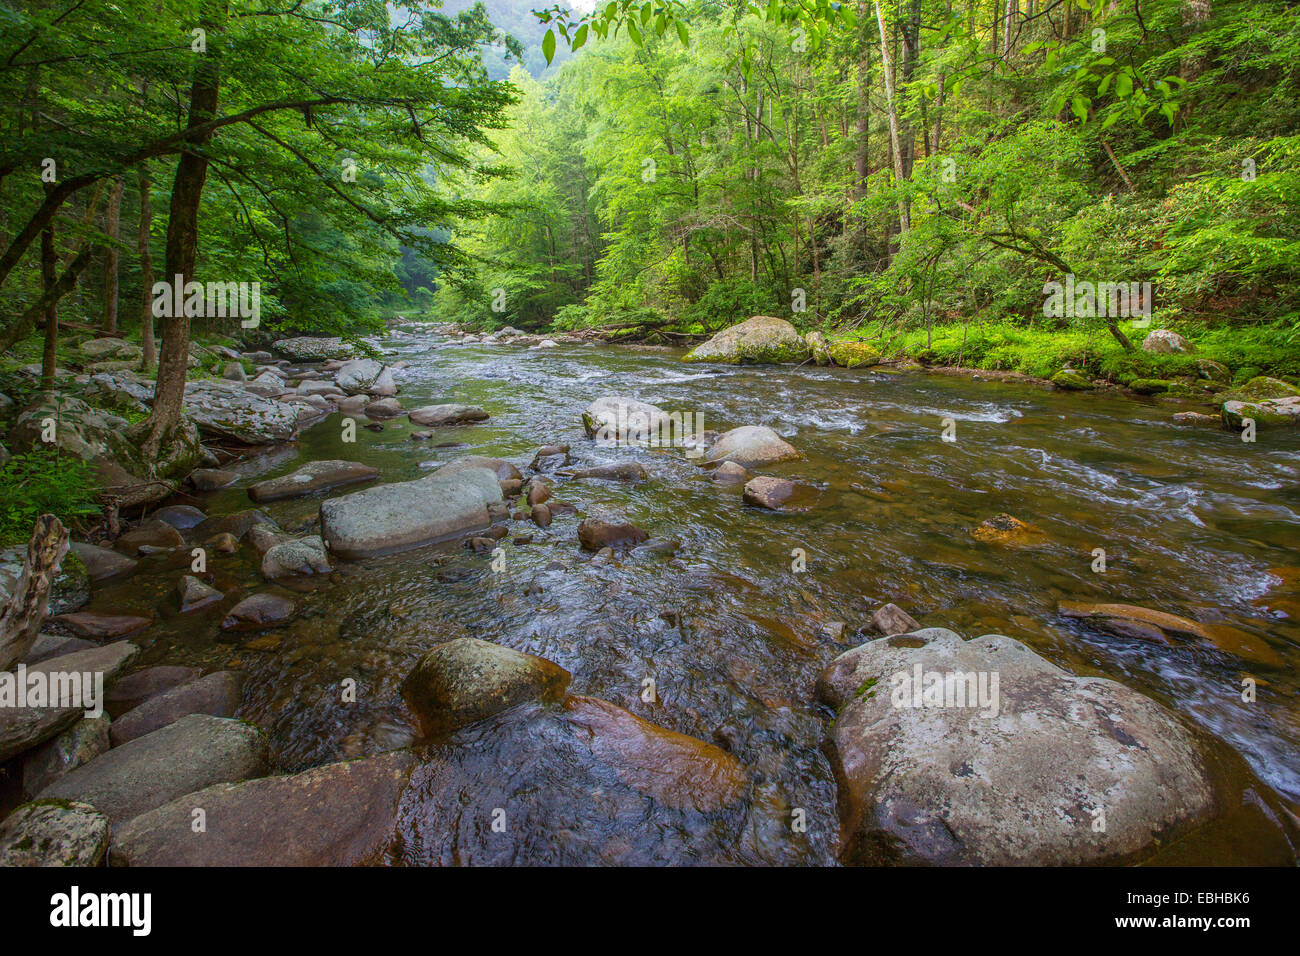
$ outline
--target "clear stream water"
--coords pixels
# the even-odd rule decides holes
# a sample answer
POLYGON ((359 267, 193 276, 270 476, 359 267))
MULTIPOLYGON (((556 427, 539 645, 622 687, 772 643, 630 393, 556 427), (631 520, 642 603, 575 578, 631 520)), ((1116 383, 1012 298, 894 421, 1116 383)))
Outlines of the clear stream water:
MULTIPOLYGON (((241 465, 246 476, 274 477, 313 459, 346 458, 375 464, 386 481, 410 479, 462 454, 499 455, 525 467, 539 444, 569 442, 576 465, 634 457, 652 477, 638 486, 586 479, 559 483, 557 495, 580 509, 543 530, 515 521, 505 569, 494 574, 488 556, 448 545, 350 564, 300 587, 304 610, 286 629, 236 637, 220 632, 218 623, 235 600, 264 588, 249 549, 209 560, 226 602, 203 614, 179 617, 172 588, 189 555, 151 556, 132 578, 96 590, 91 608, 149 611, 160 621, 138 636, 146 662, 241 668, 248 676, 241 715, 267 730, 278 766, 288 771, 408 745, 414 734, 398 685, 430 646, 467 633, 546 657, 573 673, 572 692, 606 699, 663 726, 725 746, 749 768, 753 783, 744 805, 709 815, 666 808, 626 786, 578 743, 559 706, 528 705, 421 748, 426 757, 402 806, 394 863, 834 863, 839 844, 834 781, 822 745, 827 715, 813 700, 815 678, 836 655, 866 639, 856 634, 879 604, 892 600, 926 625, 1013 636, 1071 672, 1112 677, 1162 701, 1200 727, 1230 769, 1231 805, 1216 824, 1163 851, 1159 862, 1294 863, 1282 824, 1300 800, 1300 433, 1262 430, 1253 445, 1228 432, 1172 426, 1173 403, 928 374, 815 367, 693 367, 668 350, 569 345, 549 350, 457 344, 431 334, 400 334, 384 343, 391 360, 404 359, 403 405, 467 401, 492 413, 482 425, 441 429, 431 443, 412 441, 404 417, 344 445, 338 414, 310 428, 299 441, 241 465), (743 506, 740 489, 716 486, 681 450, 602 449, 583 438, 579 415, 593 398, 622 394, 702 417, 706 429, 769 424, 807 457, 761 471, 804 479, 822 491, 812 510, 780 515, 743 506), (1059 614, 1062 599, 1131 603, 1234 627, 1244 634, 1236 653, 1190 641, 1170 647, 1115 636, 1059 614), (577 521, 589 506, 618 511, 656 536, 682 542, 675 554, 636 554, 595 566, 576 544, 577 521), (979 544, 968 530, 1003 511, 1046 531, 1045 545, 1025 550, 979 544), (342 703, 339 684, 350 676, 361 686, 357 703, 342 703), (1258 701, 1240 700, 1245 676, 1258 680, 1258 701), (507 811, 508 834, 490 828, 495 808, 507 811), (644 679, 655 679, 658 702, 640 701, 644 679), (788 825, 794 807, 806 812, 806 833, 788 825), (807 552, 807 571, 791 569, 796 547, 807 552), (1096 547, 1106 551, 1107 572, 1092 571, 1096 547), (848 623, 842 639, 822 628, 835 620, 848 623), (945 417, 956 423, 953 443, 941 439, 945 417)), ((286 529, 309 528, 319 498, 265 507, 286 529)), ((212 515, 250 508, 242 483, 197 502, 212 515)))

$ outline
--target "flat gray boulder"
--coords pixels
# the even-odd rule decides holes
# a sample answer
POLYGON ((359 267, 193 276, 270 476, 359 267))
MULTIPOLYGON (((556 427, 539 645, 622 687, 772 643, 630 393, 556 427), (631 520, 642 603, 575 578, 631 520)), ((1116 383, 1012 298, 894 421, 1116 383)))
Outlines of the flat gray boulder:
POLYGON ((625 396, 604 396, 592 402, 582 414, 582 422, 586 436, 604 446, 643 442, 655 438, 667 439, 671 433, 673 423, 669 413, 657 406, 625 396))
POLYGON ((477 406, 454 404, 439 404, 420 407, 409 412, 408 417, 412 423, 424 426, 447 426, 487 420, 490 416, 485 410, 477 406))
POLYGON ((800 457, 800 452, 784 440, 771 428, 764 426, 742 426, 723 433, 710 447, 700 463, 704 465, 729 461, 746 468, 754 468, 800 457))
POLYGON ((446 475, 436 474, 415 481, 380 485, 323 502, 320 509, 322 535, 330 553, 347 560, 397 552, 458 537, 470 532, 484 530, 492 523, 486 505, 502 501, 501 490, 494 472, 484 468, 465 468, 446 475))
POLYGON ((269 445, 291 441, 296 437, 298 426, 298 411, 293 405, 257 395, 238 384, 209 381, 189 382, 185 387, 185 408, 190 417, 204 433, 250 445, 269 445))
POLYGON ((249 723, 194 713, 144 736, 129 741, 59 779, 39 795, 39 799, 59 799, 90 804, 107 816, 114 827, 183 795, 217 784, 238 781, 266 773, 268 745, 263 732, 249 723))
POLYGON ((111 864, 134 866, 350 866, 377 862, 394 835, 399 802, 414 763, 409 753, 397 751, 363 759, 330 764, 292 775, 218 784, 181 797, 117 827, 111 850, 111 864), (197 835, 192 830, 193 810, 203 808, 208 831, 197 835))
POLYGON ((379 470, 363 463, 341 460, 323 460, 309 463, 288 474, 256 483, 248 488, 249 497, 256 502, 266 502, 305 496, 371 480, 379 476, 379 470))
POLYGON ((818 680, 818 696, 838 712, 829 736, 838 786, 844 861, 858 864, 1071 865, 1133 862, 1210 818, 1215 808, 1215 790, 1192 734, 1175 715, 1148 697, 1111 680, 1070 675, 1011 638, 990 634, 968 641, 944 628, 929 628, 869 642, 838 657, 818 680))
MULTIPOLYGON (((270 347, 292 360, 300 362, 322 362, 334 359, 344 359, 350 357, 355 350, 337 337, 324 337, 303 336, 275 340, 270 347)), ((252 353, 260 356, 266 353, 252 353)))

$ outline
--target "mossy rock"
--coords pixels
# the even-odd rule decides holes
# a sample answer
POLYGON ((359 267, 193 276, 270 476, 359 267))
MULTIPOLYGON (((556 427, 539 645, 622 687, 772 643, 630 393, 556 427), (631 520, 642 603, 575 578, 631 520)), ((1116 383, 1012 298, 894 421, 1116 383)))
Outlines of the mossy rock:
POLYGON ((1256 376, 1245 383, 1239 391, 1246 399, 1255 400, 1290 397, 1300 395, 1300 389, 1288 383, 1278 379, 1266 376, 1256 376))
POLYGON ((840 341, 832 343, 829 348, 830 357, 837 364, 847 368, 878 365, 883 358, 878 348, 868 343, 859 341, 840 341))
POLYGON ((1066 369, 1062 369, 1052 376, 1051 381, 1056 387, 1065 390, 1089 390, 1096 387, 1095 383, 1077 371, 1066 369))
POLYGON ((1166 396, 1186 398, 1195 397, 1199 397, 1203 394, 1203 390, 1191 384, 1179 381, 1170 381, 1164 393, 1166 396))
POLYGON ((1233 429, 1241 429, 1244 419, 1250 418, 1259 426, 1294 425, 1300 423, 1300 412, 1294 415, 1278 406, 1268 402, 1261 403, 1235 400, 1228 400, 1221 407, 1221 417, 1226 427, 1233 429))
POLYGON ((772 316, 754 316, 719 333, 684 356, 683 362, 716 362, 728 364, 781 364, 806 361, 812 354, 812 349, 790 322, 772 316))
POLYGON ((1128 386, 1130 389, 1139 394, 1147 395, 1162 394, 1168 392, 1172 383, 1166 380, 1138 378, 1131 381, 1128 386))

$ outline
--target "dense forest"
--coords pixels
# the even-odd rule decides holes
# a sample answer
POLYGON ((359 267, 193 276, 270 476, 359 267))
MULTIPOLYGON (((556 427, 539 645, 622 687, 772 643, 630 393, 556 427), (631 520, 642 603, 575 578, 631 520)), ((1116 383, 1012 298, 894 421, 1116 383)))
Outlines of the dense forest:
POLYGON ((1151 282, 1155 324, 1220 337, 1234 358, 1296 372, 1283 355, 1297 352, 1297 196, 1297 10, 1290 4, 1178 2, 915 2, 886 4, 687 4, 673 11, 691 25, 688 44, 660 20, 654 4, 630 8, 647 27, 596 43, 545 83, 514 74, 523 97, 510 110, 510 129, 496 140, 515 177, 485 184, 478 196, 526 210, 464 238, 487 261, 470 290, 447 288, 440 301, 459 318, 491 324, 489 289, 505 288, 509 318, 519 326, 708 332, 758 312, 790 317, 805 328, 851 329, 953 361, 1007 363, 1027 360, 1038 374, 1051 374, 1050 362, 1109 345, 1105 318, 1044 317, 1044 284, 1072 274, 1080 281, 1151 282), (1056 336, 1027 344, 1017 331, 1044 327, 1056 336))

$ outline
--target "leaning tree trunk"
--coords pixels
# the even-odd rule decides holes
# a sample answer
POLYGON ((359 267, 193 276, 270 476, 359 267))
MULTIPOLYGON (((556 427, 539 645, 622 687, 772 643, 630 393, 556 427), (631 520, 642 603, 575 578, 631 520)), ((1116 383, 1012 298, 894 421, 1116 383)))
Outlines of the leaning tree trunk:
MULTIPOLYGON (((893 68, 890 55, 887 33, 879 0, 875 1, 876 16, 880 34, 882 55, 882 70, 886 92, 887 108, 895 175, 900 188, 905 179, 902 148, 900 144, 900 129, 896 101, 893 68)), ((899 203, 899 213, 900 233, 905 234, 910 228, 910 219, 908 205, 905 198, 900 198, 899 203)))
MULTIPOLYGON (((164 449, 176 439, 181 420, 189 356, 190 317, 183 314, 163 319, 161 352, 152 413, 145 423, 140 447, 145 460, 154 461, 171 457, 164 449)), ((171 196, 165 251, 165 270, 168 281, 185 283, 193 278, 197 254, 198 214, 209 161, 201 151, 212 139, 211 130, 193 136, 179 160, 171 196)), ((220 63, 215 51, 219 49, 218 35, 226 16, 226 0, 203 0, 201 24, 206 32, 208 52, 201 54, 194 71, 187 125, 192 129, 208 122, 216 116, 220 89, 220 63)))
POLYGON ((39 517, 28 545, 22 568, 7 600, 0 604, 0 671, 7 670, 25 656, 38 637, 40 628, 46 617, 53 579, 68 548, 68 532, 55 516, 47 514, 39 517))

